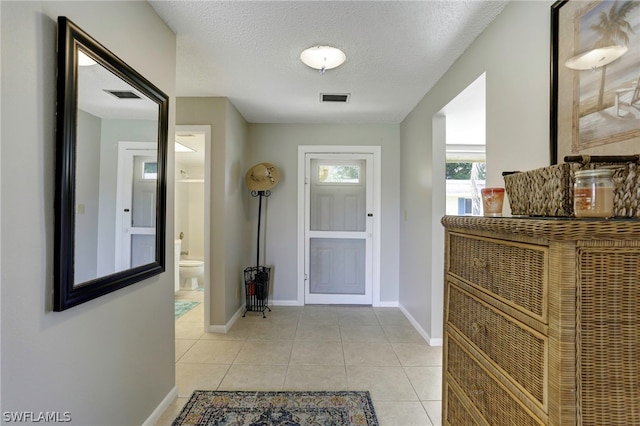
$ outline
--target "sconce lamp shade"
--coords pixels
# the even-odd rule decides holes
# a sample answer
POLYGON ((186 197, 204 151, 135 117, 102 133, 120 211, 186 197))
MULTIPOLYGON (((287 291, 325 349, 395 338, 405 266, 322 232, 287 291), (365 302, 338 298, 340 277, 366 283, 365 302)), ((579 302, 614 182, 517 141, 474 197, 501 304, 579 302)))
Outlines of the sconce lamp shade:
POLYGON ((338 67, 346 61, 346 55, 341 50, 330 46, 315 46, 304 50, 300 56, 301 61, 310 67, 321 71, 321 72, 338 67))
POLYGON ((616 60, 626 53, 628 49, 628 46, 615 45, 593 49, 575 56, 567 60, 565 64, 568 68, 575 70, 592 70, 606 65, 616 60))

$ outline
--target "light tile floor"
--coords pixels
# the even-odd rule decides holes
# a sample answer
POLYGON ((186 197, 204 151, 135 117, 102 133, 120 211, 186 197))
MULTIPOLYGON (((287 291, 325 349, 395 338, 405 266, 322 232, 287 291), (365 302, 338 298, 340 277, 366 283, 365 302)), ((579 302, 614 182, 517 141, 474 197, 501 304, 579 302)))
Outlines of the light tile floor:
MULTIPOLYGON (((441 347, 429 347, 398 308, 381 308, 336 306, 272 307, 265 320, 260 313, 251 312, 237 321, 227 334, 204 333, 203 328, 204 307, 202 303, 176 321, 176 381, 178 389, 178 398, 164 413, 157 425, 170 425, 194 390, 369 390, 381 426, 441 425, 442 357, 441 347)), ((204 293, 196 291, 180 291, 175 298, 201 301, 204 293)))

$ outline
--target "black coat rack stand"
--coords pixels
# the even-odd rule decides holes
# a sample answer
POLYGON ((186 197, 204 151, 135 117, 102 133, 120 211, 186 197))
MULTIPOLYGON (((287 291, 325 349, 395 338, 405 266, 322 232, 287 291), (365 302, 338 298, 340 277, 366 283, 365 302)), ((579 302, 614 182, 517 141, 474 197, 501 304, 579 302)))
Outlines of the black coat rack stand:
POLYGON ((269 283, 270 277, 270 267, 260 266, 260 237, 262 209, 262 198, 271 196, 271 192, 268 190, 264 191, 251 191, 251 196, 259 198, 257 236, 257 243, 256 266, 244 269, 245 290, 246 302, 244 317, 248 311, 262 312, 264 318, 266 319, 265 310, 272 311, 268 306, 269 283))

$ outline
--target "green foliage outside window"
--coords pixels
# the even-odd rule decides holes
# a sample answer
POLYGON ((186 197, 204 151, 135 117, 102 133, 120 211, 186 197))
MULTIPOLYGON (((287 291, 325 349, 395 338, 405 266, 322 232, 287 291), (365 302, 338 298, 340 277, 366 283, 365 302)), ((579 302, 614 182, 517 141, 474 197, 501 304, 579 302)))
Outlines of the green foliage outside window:
MULTIPOLYGON (((460 162, 458 163, 446 163, 446 179, 459 180, 471 180, 471 174, 474 163, 466 162, 460 162)), ((474 164, 478 164, 478 173, 479 171, 478 179, 482 180, 486 179, 486 163, 476 163, 474 164)))
POLYGON ((319 165, 319 181, 323 183, 359 183, 359 167, 356 165, 319 165))

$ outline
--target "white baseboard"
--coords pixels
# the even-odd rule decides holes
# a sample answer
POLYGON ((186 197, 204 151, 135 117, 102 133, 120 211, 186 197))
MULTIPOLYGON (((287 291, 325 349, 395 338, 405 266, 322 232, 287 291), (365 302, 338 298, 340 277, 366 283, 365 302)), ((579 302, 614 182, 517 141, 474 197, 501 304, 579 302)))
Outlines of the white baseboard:
POLYGON ((302 303, 297 300, 272 300, 271 302, 272 306, 304 306, 304 303, 302 303))
POLYGON ((399 305, 398 301, 381 301, 377 304, 373 306, 376 307, 391 307, 395 308, 399 307, 399 305))
MULTIPOLYGON (((301 302, 297 300, 272 300, 271 303, 272 306, 305 306, 304 302, 301 302)), ((381 301, 373 307, 397 307, 399 306, 397 301, 381 301)))
POLYGON ((208 332, 215 333, 220 333, 224 334, 228 332, 239 318, 244 314, 245 308, 244 303, 236 312, 228 322, 224 325, 209 325, 208 332))
POLYGON ((154 426, 158 421, 162 415, 171 404, 178 396, 178 390, 177 386, 174 386, 161 402, 142 425, 143 426, 154 426))
POLYGON ((439 338, 431 338, 430 336, 420 325, 405 308, 401 305, 397 306, 405 316, 411 323, 418 332, 425 340, 430 346, 443 346, 443 339, 439 338))

